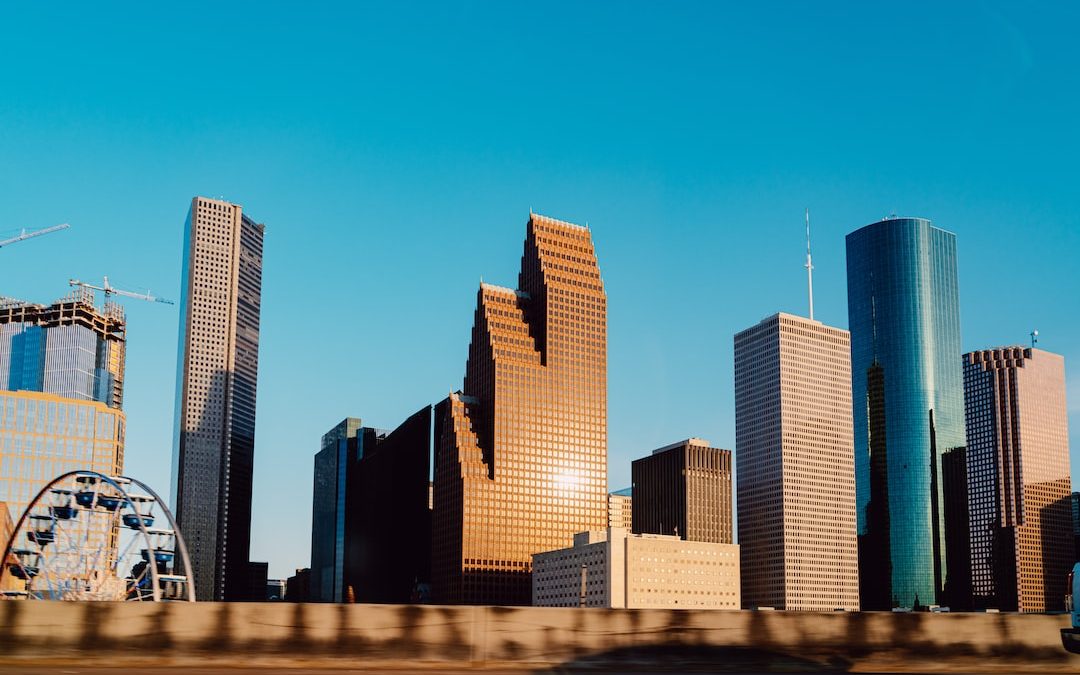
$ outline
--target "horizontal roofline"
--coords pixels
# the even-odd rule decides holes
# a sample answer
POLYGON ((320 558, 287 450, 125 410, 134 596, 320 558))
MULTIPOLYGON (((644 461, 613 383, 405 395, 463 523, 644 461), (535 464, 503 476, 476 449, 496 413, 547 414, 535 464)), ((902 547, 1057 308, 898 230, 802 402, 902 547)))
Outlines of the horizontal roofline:
POLYGON ((653 455, 679 448, 688 446, 705 447, 713 447, 709 441, 696 437, 693 437, 662 447, 652 451, 653 455))

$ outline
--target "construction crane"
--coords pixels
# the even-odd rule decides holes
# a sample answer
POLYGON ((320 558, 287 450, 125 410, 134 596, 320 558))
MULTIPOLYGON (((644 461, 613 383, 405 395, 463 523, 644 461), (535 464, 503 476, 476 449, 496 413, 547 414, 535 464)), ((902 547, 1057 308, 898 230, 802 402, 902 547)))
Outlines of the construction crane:
POLYGON ((106 297, 113 295, 123 297, 172 305, 172 301, 156 297, 152 295, 148 292, 144 294, 136 293, 116 288, 110 285, 106 275, 102 285, 98 286, 75 279, 69 279, 69 286, 73 287, 77 286, 93 290, 102 291, 106 297))
POLYGON ((34 231, 27 231, 24 227, 20 234, 11 238, 0 240, 0 247, 8 245, 39 236, 66 229, 71 226, 66 223, 61 224, 34 231))

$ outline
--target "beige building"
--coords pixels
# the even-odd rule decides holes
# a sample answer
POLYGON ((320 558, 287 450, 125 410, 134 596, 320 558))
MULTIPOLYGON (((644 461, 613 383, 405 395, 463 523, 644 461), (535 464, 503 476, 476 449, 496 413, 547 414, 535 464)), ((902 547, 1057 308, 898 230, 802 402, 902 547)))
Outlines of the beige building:
POLYGON ((743 599, 746 607, 771 606, 781 610, 859 610, 859 590, 849 333, 806 318, 779 313, 735 335, 736 454, 743 599))
POLYGON ((736 610, 740 608, 739 549, 738 545, 687 541, 675 536, 645 534, 635 535, 622 528, 576 533, 573 547, 533 555, 533 605, 547 607, 578 607, 692 609, 721 609, 736 610))
POLYGON ((631 530, 632 526, 632 488, 628 488, 608 494, 608 527, 620 528, 631 530))
MULTIPOLYGON (((18 558, 11 554, 6 559, 2 558, 7 547, 8 543, 14 532, 15 525, 5 502, 0 501, 0 565, 18 564, 18 558)), ((24 584, 13 576, 0 571, 0 593, 11 590, 21 590, 24 584)))
POLYGON ((531 597, 530 581, 532 554, 562 546, 577 532, 604 528, 607 522, 607 346, 606 297, 589 228, 532 213, 528 221, 516 290, 480 283, 463 388, 436 405, 434 427, 435 451, 432 568, 432 592, 435 603, 529 605, 531 597))
POLYGON ((39 491, 52 479, 64 473, 77 470, 90 470, 111 476, 121 475, 123 464, 125 421, 124 413, 101 402, 70 399, 52 394, 24 391, 0 391, 0 502, 6 502, 12 520, 16 522, 39 491))
POLYGON ((197 196, 192 200, 185 227, 175 429, 174 433, 172 502, 177 521, 188 544, 199 600, 243 600, 252 595, 249 580, 254 571, 249 564, 250 532, 264 227, 244 214, 241 205, 197 196))
POLYGON ((1074 560, 1072 528, 1070 467, 1064 363, 1063 357, 1046 351, 1018 346, 977 351, 963 355, 967 440, 967 466, 972 590, 976 608, 994 607, 1003 610, 1026 612, 1063 611, 1065 578, 1074 560))

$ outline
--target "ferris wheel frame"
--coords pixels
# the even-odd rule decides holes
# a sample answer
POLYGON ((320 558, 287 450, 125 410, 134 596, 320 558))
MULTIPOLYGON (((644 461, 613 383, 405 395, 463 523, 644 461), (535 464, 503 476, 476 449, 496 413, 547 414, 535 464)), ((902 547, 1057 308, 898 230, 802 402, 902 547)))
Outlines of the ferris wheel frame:
MULTIPOLYGON (((99 483, 104 483, 116 491, 118 499, 116 507, 105 510, 120 513, 125 506, 141 517, 142 515, 135 505, 140 500, 133 497, 122 485, 135 485, 147 494, 136 497, 148 496, 161 510, 169 525, 174 542, 174 556, 179 556, 185 571, 186 600, 179 598, 169 600, 195 602, 195 582, 189 554, 183 537, 171 512, 159 495, 142 481, 128 476, 113 477, 91 470, 76 470, 64 473, 52 479, 40 490, 22 513, 0 557, 0 582, 9 577, 19 578, 9 568, 8 559, 12 557, 18 534, 27 532, 24 528, 36 507, 45 506, 52 512, 54 507, 43 501, 56 487, 69 479, 75 481, 81 477, 91 478, 99 483)), ((156 563, 157 549, 152 548, 153 536, 143 517, 133 519, 138 525, 137 529, 126 523, 129 529, 139 533, 147 546, 145 558, 151 581, 151 597, 145 599, 152 601, 162 601, 162 576, 156 563)), ((22 568, 28 588, 32 583, 33 575, 27 573, 27 568, 19 557, 15 556, 19 560, 18 567, 22 568)), ((91 512, 99 502, 98 490, 94 490, 95 500, 90 507, 81 507, 91 512)), ((69 520, 53 516, 54 527, 57 520, 69 520)), ((39 559, 44 549, 39 543, 39 559)), ((28 592, 25 599, 36 599, 28 592)), ((163 534, 157 530, 153 534, 163 534)))

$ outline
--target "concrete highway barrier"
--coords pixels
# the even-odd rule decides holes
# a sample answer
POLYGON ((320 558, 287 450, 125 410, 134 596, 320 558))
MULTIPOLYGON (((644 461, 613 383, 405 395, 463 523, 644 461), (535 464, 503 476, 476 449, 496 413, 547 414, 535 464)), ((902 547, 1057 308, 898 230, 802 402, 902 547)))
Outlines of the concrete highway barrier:
POLYGON ((1010 672, 1025 671, 1080 672, 1080 656, 1070 654, 1061 647, 1060 629, 1069 626, 1066 615, 883 613, 823 613, 669 610, 631 610, 253 603, 79 603, 16 601, 0 603, 0 665, 225 665, 326 668, 499 669, 517 667, 536 670, 617 669, 748 671, 776 668, 788 671, 845 670, 1010 672))

